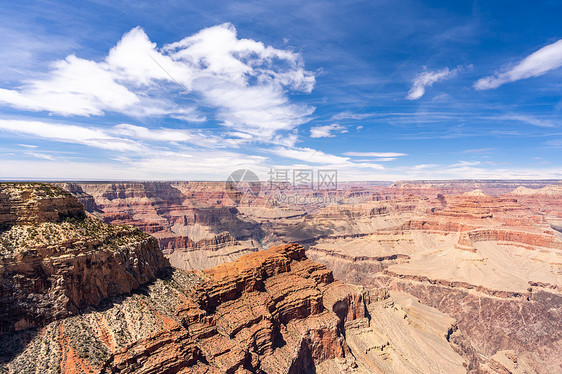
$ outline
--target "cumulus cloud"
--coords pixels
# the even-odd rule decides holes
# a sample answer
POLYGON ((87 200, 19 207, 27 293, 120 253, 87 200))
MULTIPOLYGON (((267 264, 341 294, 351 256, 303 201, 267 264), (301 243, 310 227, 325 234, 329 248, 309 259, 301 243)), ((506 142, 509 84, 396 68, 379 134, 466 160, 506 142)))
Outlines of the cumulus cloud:
POLYGON ((334 123, 334 124, 324 126, 320 126, 312 127, 310 130, 310 137, 312 138, 333 137, 337 136, 332 132, 338 132, 343 133, 347 132, 346 128, 343 126, 334 123))
POLYGON ((435 83, 446 79, 452 77, 457 74, 457 69, 453 69, 451 70, 447 67, 441 70, 431 71, 425 71, 416 76, 406 98, 406 99, 411 100, 417 100, 421 98, 425 93, 426 88, 431 86, 435 83))
POLYGON ((291 103, 288 96, 289 91, 309 93, 315 85, 315 79, 312 73, 305 70, 301 56, 293 51, 278 49, 250 39, 238 39, 235 27, 230 24, 223 24, 202 30, 194 35, 164 46, 159 49, 140 27, 132 29, 111 49, 105 60, 95 62, 70 55, 66 59, 54 62, 44 78, 27 81, 18 89, 0 89, 0 103, 28 111, 45 111, 66 116, 98 116, 108 112, 117 112, 132 116, 169 116, 190 121, 201 121, 206 118, 197 111, 201 106, 213 108, 218 121, 236 131, 249 134, 256 140, 268 141, 281 131, 291 130, 308 121, 308 116, 314 111, 313 107, 291 103), (183 97, 181 106, 173 99, 178 95, 183 97))
POLYGON ((65 115, 79 115, 83 116, 103 114, 104 110, 122 111, 140 102, 139 97, 117 82, 112 74, 100 64, 71 55, 65 59, 53 63, 51 73, 47 79, 30 81, 20 90, 14 90, 0 89, 0 102, 21 109, 35 111, 47 111, 65 115))
POLYGON ((506 83, 512 82, 533 77, 537 77, 562 66, 562 39, 538 50, 525 58, 514 66, 502 72, 479 79, 474 85, 474 89, 481 90, 494 89, 506 83))

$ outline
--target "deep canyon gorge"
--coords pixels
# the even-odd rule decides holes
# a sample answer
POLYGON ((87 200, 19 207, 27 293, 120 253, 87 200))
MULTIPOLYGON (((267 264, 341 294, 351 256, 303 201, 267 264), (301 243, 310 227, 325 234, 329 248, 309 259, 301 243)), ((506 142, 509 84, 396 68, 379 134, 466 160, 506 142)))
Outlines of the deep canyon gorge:
POLYGON ((0 185, 0 277, 2 314, 0 372, 137 373, 465 373, 553 373, 562 371, 562 184, 558 181, 462 181, 343 183, 337 191, 285 191, 316 199, 311 204, 289 204, 270 196, 274 193, 266 188, 252 202, 232 202, 233 191, 220 182, 130 182, 6 183, 0 185), (332 204, 318 203, 318 195, 330 196, 332 204))

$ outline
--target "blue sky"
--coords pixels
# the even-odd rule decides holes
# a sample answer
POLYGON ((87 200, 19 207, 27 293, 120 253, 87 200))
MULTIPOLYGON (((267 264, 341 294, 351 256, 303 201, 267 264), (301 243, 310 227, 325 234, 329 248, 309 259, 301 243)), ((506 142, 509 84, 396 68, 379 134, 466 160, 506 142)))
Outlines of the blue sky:
POLYGON ((562 178, 562 31, 559 18, 562 8, 560 1, 511 2, 460 1, 456 2, 374 1, 191 1, 98 1, 76 3, 51 1, 2 2, 0 12, 0 179, 25 179, 224 180, 233 169, 249 168, 266 180, 269 169, 338 169, 339 180, 381 180, 470 178, 562 178))

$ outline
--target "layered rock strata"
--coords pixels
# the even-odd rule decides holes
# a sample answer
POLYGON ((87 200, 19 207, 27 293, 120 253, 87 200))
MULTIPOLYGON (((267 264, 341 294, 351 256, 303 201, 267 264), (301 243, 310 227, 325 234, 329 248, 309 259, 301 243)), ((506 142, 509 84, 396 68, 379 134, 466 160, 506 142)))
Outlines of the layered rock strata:
POLYGON ((0 333, 41 325, 79 312, 90 306, 99 304, 105 298, 129 292, 154 279, 157 273, 169 265, 159 249, 156 240, 134 228, 108 225, 92 218, 86 218, 83 207, 76 198, 59 188, 42 184, 2 184, 0 188, 0 203, 11 213, 3 218, 9 227, 0 233, 0 333))
POLYGON ((232 263, 224 264, 208 270, 187 272, 176 269, 134 293, 115 298, 83 314, 54 322, 44 327, 0 336, 0 344, 4 347, 1 367, 10 372, 164 373, 369 373, 373 372, 406 373, 430 372, 440 367, 448 373, 465 372, 462 359, 447 342, 447 336, 454 327, 454 321, 406 296, 393 297, 383 290, 368 290, 334 281, 329 269, 306 258, 303 247, 292 243, 245 256, 232 263), (408 338, 416 342, 406 351, 408 338), (432 346, 433 352, 422 352, 432 346), (389 326, 391 321, 397 322, 397 326, 389 326))

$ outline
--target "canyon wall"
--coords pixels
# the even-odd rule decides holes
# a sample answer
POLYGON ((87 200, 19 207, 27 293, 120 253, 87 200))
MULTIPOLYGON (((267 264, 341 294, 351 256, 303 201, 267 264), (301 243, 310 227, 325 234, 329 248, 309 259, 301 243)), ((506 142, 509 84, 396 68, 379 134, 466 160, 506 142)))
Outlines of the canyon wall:
POLYGON ((90 306, 99 304, 104 298, 129 292, 154 279, 159 271, 169 266, 162 254, 155 239, 140 231, 129 227, 110 226, 92 218, 85 218, 84 208, 77 199, 60 188, 39 184, 2 184, 0 188, 0 203, 11 213, 3 219, 10 224, 0 234, 0 333, 41 325, 79 312, 90 306))
MULTIPOLYGON (((220 183, 197 184, 171 183, 162 190, 174 188, 184 196, 167 202, 167 193, 158 199, 157 188, 128 184, 85 187, 100 205, 93 214, 115 223, 130 223, 157 236, 162 249, 173 265, 187 269, 200 269, 232 261, 248 253, 286 242, 301 242, 305 248, 307 256, 331 269, 336 279, 370 288, 387 287, 394 295, 392 300, 405 300, 395 293, 406 295, 407 305, 422 310, 427 307, 455 326, 445 344, 459 353, 469 372, 523 372, 544 373, 562 370, 557 355, 561 342, 559 321, 562 255, 562 194, 559 181, 428 181, 424 182, 398 182, 391 186, 361 184, 346 186, 334 194, 337 204, 291 204, 289 199, 270 201, 265 194, 250 205, 236 205, 227 199, 220 183)), ((405 348, 390 331, 384 334, 394 336, 394 345, 375 339, 379 356, 368 359, 384 370, 409 371, 407 363, 400 364, 398 351, 405 348), (393 360, 376 361, 384 356, 393 360)), ((406 307, 389 307, 391 301, 376 303, 379 314, 393 310, 396 315, 406 307)), ((421 311, 415 309, 404 332, 412 340, 413 315, 421 311)), ((352 334, 346 332, 346 343, 357 348, 363 343, 350 341, 352 334)), ((380 327, 372 318, 366 328, 372 330, 380 327)), ((421 372, 434 372, 427 366, 417 366, 421 372)), ((313 196, 309 190, 301 193, 305 200, 313 196)), ((400 325, 389 316, 393 328, 400 325)))
POLYGON ((454 321, 433 309, 420 307, 418 302, 402 295, 392 296, 382 289, 369 290, 335 281, 327 268, 306 258, 303 246, 291 244, 244 256, 237 261, 206 270, 187 272, 171 268, 167 274, 131 294, 113 298, 104 304, 85 313, 54 322, 42 328, 1 335, 0 344, 3 348, 0 358, 0 367, 12 373, 28 372, 145 373, 357 373, 364 374, 373 372, 406 373, 430 372, 440 368, 449 373, 465 372, 464 361, 446 340, 455 328, 454 321), (381 321, 396 322, 393 326, 381 321), (408 340, 415 342, 408 348, 408 340))

